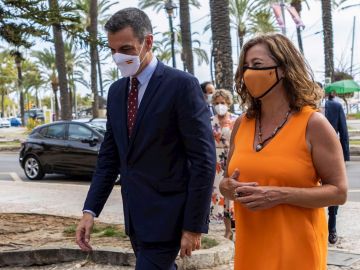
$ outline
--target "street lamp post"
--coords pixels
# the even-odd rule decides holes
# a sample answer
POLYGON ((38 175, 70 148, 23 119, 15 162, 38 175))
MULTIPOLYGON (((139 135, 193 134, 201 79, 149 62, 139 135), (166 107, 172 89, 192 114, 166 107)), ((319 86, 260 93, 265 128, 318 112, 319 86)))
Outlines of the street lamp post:
POLYGON ((171 46, 172 60, 172 64, 175 69, 176 67, 175 50, 174 45, 175 39, 173 25, 173 21, 172 21, 174 9, 178 8, 177 7, 176 4, 171 1, 173 0, 168 0, 165 5, 165 9, 168 15, 170 31, 171 35, 171 46))

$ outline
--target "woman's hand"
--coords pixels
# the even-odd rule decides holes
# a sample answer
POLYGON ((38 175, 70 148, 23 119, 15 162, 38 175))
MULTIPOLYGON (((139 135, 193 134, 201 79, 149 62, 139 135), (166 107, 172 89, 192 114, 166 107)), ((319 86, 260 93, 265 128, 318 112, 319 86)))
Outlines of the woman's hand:
POLYGON ((268 186, 242 186, 235 189, 237 196, 234 201, 241 203, 242 205, 250 210, 262 210, 266 209, 271 208, 278 205, 283 202, 286 195, 286 189, 280 187, 268 186))
POLYGON ((239 182, 238 179, 240 173, 238 169, 235 169, 235 170, 231 176, 223 178, 220 183, 219 186, 220 191, 223 196, 228 199, 233 200, 237 198, 236 189, 240 187, 246 186, 250 186, 254 187, 258 185, 256 182, 239 182))

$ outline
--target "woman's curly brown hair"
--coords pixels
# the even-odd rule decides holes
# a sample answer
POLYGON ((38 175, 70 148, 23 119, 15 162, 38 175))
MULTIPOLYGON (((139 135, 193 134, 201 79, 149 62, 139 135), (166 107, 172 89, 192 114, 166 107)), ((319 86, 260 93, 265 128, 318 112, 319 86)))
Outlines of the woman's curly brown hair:
POLYGON ((237 70, 235 76, 235 86, 242 102, 242 106, 246 108, 246 114, 248 118, 252 118, 256 116, 260 108, 260 102, 253 98, 249 93, 243 81, 243 69, 245 60, 245 56, 248 50, 255 45, 259 44, 263 44, 267 46, 271 54, 271 57, 276 61, 277 65, 284 70, 284 75, 283 82, 287 95, 292 110, 299 111, 306 105, 310 106, 315 109, 318 108, 319 103, 323 95, 323 91, 314 80, 311 68, 302 55, 288 38, 280 34, 275 33, 271 34, 263 34, 255 37, 245 43, 242 49, 237 70))

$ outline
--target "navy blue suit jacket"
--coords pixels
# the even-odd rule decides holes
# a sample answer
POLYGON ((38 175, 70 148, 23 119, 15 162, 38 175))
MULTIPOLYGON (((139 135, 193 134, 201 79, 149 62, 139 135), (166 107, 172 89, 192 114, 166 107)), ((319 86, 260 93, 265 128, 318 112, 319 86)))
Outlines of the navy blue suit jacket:
POLYGON ((208 232, 210 202, 214 179, 216 158, 214 142, 209 117, 209 112, 203 97, 202 91, 196 78, 189 74, 166 66, 159 61, 155 71, 150 80, 138 110, 136 121, 131 137, 128 139, 127 126, 127 97, 129 86, 129 78, 123 78, 112 84, 109 90, 107 110, 107 130, 99 154, 96 171, 93 177, 84 208, 92 211, 99 215, 113 187, 116 176, 120 173, 126 233, 130 235, 134 233, 139 240, 146 242, 159 242, 179 239, 182 230, 194 232, 208 232))
POLYGON ((339 135, 341 144, 342 146, 344 158, 345 161, 349 161, 350 159, 349 144, 349 140, 347 127, 345 114, 341 104, 333 99, 330 99, 326 101, 325 106, 325 115, 328 120, 335 130, 338 135, 339 135))

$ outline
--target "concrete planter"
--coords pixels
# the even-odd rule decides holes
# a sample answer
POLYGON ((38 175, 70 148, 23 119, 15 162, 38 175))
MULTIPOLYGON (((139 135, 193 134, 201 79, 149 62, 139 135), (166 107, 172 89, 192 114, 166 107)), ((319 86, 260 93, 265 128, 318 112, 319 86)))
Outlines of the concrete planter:
MULTIPOLYGON (((108 248, 99 250, 95 250, 89 253, 83 252, 74 246, 69 247, 57 248, 49 247, 0 252, 0 267, 18 266, 23 267, 34 265, 44 265, 83 260, 89 259, 98 264, 108 264, 120 266, 135 266, 135 257, 132 251, 133 250, 125 249, 108 248)), ((190 270, 210 268, 215 266, 226 265, 230 263, 233 258, 234 250, 234 246, 233 242, 224 238, 219 236, 211 235, 210 237, 216 240, 220 244, 212 248, 196 251, 193 253, 192 257, 183 259, 182 260, 179 256, 176 261, 179 267, 179 270, 190 270)))

